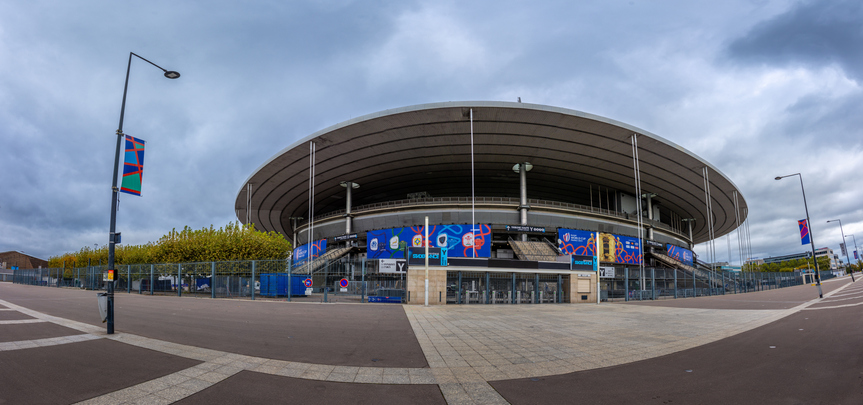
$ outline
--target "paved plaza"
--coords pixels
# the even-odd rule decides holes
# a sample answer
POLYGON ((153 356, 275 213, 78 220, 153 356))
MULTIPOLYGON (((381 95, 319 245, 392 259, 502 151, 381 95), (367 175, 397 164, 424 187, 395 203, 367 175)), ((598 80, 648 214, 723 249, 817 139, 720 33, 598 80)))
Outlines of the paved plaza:
POLYGON ((863 403, 863 351, 859 348, 863 332, 859 319, 863 309, 863 285, 845 278, 824 283, 825 298, 819 300, 814 286, 803 286, 745 294, 633 303, 534 305, 473 305, 429 307, 376 304, 331 304, 225 300, 117 294, 117 334, 107 335, 97 316, 95 292, 0 283, 0 403, 166 404, 171 403, 400 403, 501 404, 582 402, 691 403, 863 403))

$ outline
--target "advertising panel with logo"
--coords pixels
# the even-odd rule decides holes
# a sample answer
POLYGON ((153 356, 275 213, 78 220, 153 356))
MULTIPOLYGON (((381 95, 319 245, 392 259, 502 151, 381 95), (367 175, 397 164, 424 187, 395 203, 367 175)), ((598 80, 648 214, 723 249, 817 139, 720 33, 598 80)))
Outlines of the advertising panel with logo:
POLYGON ((578 255, 572 255, 572 270, 587 271, 592 271, 596 270, 596 265, 597 263, 594 256, 578 255))
POLYGON ((596 243, 595 232, 559 228, 558 233, 558 239, 559 247, 564 254, 592 256, 596 256, 596 243))
MULTIPOLYGON (((306 262, 309 258, 309 244, 305 244, 295 248, 293 252, 293 266, 295 267, 300 266, 306 262)), ((327 241, 325 238, 314 242, 312 245, 311 254, 312 259, 319 257, 322 253, 326 251, 327 241)))
POLYGON ((668 256, 685 264, 691 266, 693 265, 693 254, 690 250, 680 247, 668 244, 667 249, 668 256))
MULTIPOLYGON (((408 266, 425 266, 425 247, 410 247, 409 250, 408 266)), ((428 248, 429 258, 429 266, 446 266, 446 257, 444 253, 447 250, 440 248, 430 247, 428 248)))
POLYGON ((618 235, 607 233, 600 233, 597 244, 600 260, 604 262, 610 262, 626 264, 640 264, 641 260, 641 247, 638 238, 618 235))
POLYGON ((471 232, 471 225, 437 225, 429 227, 429 241, 424 241, 424 226, 387 229, 367 232, 367 258, 374 259, 405 258, 405 254, 408 247, 422 247, 426 242, 432 247, 446 248, 450 257, 473 257, 475 248, 475 257, 490 257, 491 253, 490 245, 491 239, 490 225, 476 225, 478 232, 471 232))

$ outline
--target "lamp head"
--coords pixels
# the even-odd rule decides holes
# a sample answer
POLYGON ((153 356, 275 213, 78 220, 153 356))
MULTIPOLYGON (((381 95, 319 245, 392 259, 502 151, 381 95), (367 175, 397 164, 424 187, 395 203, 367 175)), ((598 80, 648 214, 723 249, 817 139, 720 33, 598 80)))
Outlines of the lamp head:
POLYGON ((775 180, 779 180, 783 178, 781 176, 777 176, 776 178, 775 176, 775 180))
POLYGON ((176 79, 180 77, 180 73, 179 73, 175 71, 166 71, 164 74, 165 77, 171 79, 176 79))

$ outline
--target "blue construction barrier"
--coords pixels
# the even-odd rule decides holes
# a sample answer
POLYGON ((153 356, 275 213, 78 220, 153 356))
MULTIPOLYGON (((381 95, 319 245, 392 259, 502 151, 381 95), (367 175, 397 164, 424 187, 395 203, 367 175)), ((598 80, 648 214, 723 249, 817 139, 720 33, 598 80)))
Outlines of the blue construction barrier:
MULTIPOLYGON (((287 296, 288 290, 288 279, 289 275, 285 273, 260 274, 260 296, 272 297, 287 296)), ((300 296, 305 295, 306 288, 303 284, 303 280, 308 277, 305 275, 291 275, 291 296, 300 296)))
POLYGON ((391 303, 402 303, 402 299, 401 297, 381 296, 369 296, 368 298, 368 302, 391 303))

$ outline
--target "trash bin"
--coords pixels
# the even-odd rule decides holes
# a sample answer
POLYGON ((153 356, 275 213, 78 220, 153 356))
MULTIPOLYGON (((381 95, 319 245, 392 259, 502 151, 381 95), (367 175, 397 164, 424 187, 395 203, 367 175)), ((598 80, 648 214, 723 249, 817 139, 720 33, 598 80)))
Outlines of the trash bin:
POLYGON ((98 308, 103 323, 105 323, 107 319, 108 307, 108 293, 97 293, 98 308))

